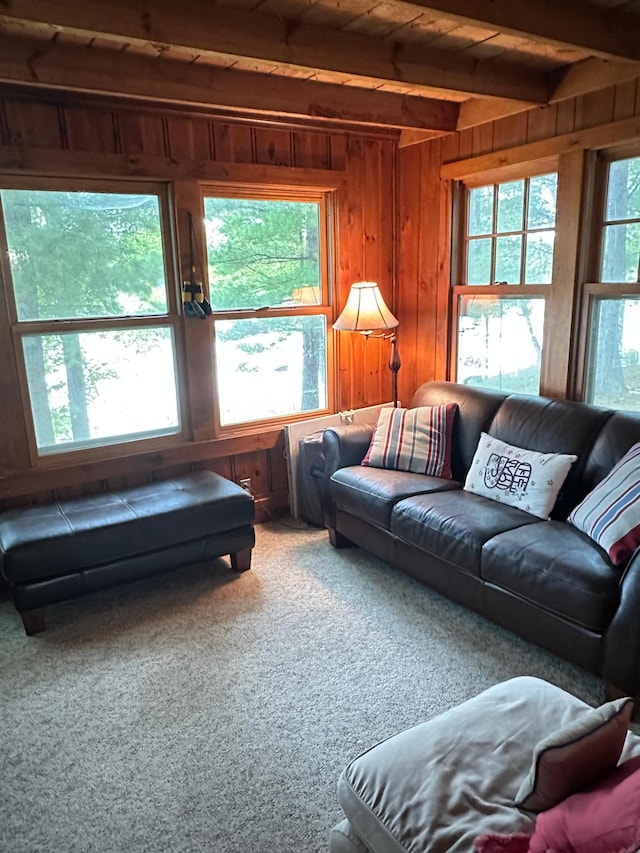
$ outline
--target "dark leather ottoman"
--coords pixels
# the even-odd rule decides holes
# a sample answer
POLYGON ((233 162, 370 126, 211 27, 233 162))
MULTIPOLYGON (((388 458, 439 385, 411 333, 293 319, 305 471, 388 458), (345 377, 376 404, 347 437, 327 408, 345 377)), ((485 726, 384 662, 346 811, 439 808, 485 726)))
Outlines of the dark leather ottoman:
POLYGON ((158 573, 165 570, 228 554, 234 571, 250 569, 252 548, 255 542, 253 497, 236 484, 211 471, 200 472, 130 488, 47 504, 16 508, 0 514, 0 570, 8 585, 28 635, 45 629, 43 606, 90 592, 158 573))

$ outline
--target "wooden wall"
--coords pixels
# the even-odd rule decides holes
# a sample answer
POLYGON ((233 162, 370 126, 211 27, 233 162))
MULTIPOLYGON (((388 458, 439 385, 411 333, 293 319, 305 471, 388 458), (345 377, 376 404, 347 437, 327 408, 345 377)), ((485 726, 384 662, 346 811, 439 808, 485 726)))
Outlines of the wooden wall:
MULTIPOLYGON (((279 170, 317 170, 340 174, 342 183, 337 195, 334 317, 341 311, 351 283, 364 278, 378 281, 389 304, 395 308, 396 134, 360 135, 294 127, 248 124, 214 117, 122 103, 9 89, 0 92, 0 174, 75 174, 90 177, 151 177, 174 182, 211 177, 213 165, 226 167, 215 171, 216 178, 243 164, 264 168, 265 181, 278 180, 279 170)), ((263 510, 276 513, 287 507, 287 482, 282 429, 274 429, 227 439, 197 434, 189 444, 157 453, 139 453, 115 459, 36 470, 30 466, 23 437, 16 435, 17 421, 6 409, 0 423, 0 506, 61 497, 167 476, 196 467, 208 467, 236 480, 249 475, 263 510)), ((390 397, 387 342, 371 341, 366 344, 357 336, 341 333, 336 340, 336 409, 372 405, 390 397)), ((4 363, 0 389, 5 407, 16 406, 17 393, 9 328, 4 320, 0 350, 4 363)), ((186 320, 185 337, 196 333, 186 320)))
MULTIPOLYGON (((640 116, 640 87, 637 80, 546 107, 538 108, 431 141, 401 149, 398 156, 399 241, 398 288, 401 297, 399 311, 400 326, 399 345, 404 356, 400 379, 401 398, 408 402, 416 386, 428 380, 448 378, 449 351, 451 182, 440 177, 440 170, 444 164, 534 144, 536 148, 531 157, 544 157, 546 149, 552 154, 590 146, 582 143, 594 128, 604 128, 603 138, 611 145, 639 135, 640 123, 631 119, 640 116), (565 137, 566 145, 558 146, 558 137, 565 137)), ((486 155, 482 167, 488 167, 492 158, 486 155)), ((503 158, 495 157, 495 166, 499 166, 503 158)))

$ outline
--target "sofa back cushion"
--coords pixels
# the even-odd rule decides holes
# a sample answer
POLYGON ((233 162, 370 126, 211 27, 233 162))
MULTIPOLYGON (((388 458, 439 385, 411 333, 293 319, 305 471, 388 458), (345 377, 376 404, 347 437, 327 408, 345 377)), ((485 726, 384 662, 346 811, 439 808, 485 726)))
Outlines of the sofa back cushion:
POLYGON ((571 454, 577 456, 577 461, 571 468, 561 490, 551 517, 564 520, 583 495, 582 477, 591 451, 599 433, 611 415, 611 411, 572 401, 521 395, 510 395, 497 411, 488 431, 491 435, 508 443, 543 453, 554 453, 571 454))
POLYGON ((486 432, 496 413, 506 397, 504 393, 489 389, 476 388, 472 386, 442 381, 426 383, 418 388, 413 397, 411 406, 437 406, 449 403, 457 403, 458 409, 454 422, 451 460, 452 478, 461 482, 464 481, 472 461, 482 432, 486 432))
POLYGON ((586 462, 581 482, 582 492, 578 497, 580 501, 601 482, 632 446, 640 441, 640 412, 635 413, 627 412, 613 412, 607 420, 598 435, 586 462))

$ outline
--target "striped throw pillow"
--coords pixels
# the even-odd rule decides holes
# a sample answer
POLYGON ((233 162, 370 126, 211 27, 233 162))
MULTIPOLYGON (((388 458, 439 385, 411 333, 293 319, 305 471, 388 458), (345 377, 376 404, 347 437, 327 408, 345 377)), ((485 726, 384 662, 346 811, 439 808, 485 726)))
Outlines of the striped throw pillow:
POLYGON ((433 407, 419 407, 414 409, 394 408, 384 408, 380 410, 378 422, 367 453, 361 464, 367 466, 413 472, 451 479, 451 450, 453 426, 457 404, 447 404, 433 407))
POLYGON ((611 471, 584 499, 570 514, 568 521, 591 538, 607 552, 612 563, 618 565, 625 564, 640 545, 640 443, 637 443, 627 452, 611 471))

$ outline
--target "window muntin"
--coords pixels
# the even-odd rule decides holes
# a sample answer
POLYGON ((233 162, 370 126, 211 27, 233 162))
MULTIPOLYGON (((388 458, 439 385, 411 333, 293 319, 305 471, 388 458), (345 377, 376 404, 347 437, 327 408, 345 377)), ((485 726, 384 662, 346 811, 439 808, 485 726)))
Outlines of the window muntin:
POLYGON ((550 174, 468 189, 468 212, 466 232, 464 237, 466 265, 464 280, 468 285, 513 284, 550 284, 555 236, 555 218, 557 191, 557 173, 550 174))
POLYGON ((557 172, 497 183, 465 188, 458 269, 458 283, 454 285, 454 317, 455 339, 452 372, 458 381, 473 385, 492 387, 511 392, 539 393, 542 362, 545 302, 552 281, 557 197, 557 172))
POLYGON ((640 411, 640 156, 601 162, 600 178, 605 187, 601 224, 600 252, 596 268, 596 280, 585 285, 586 310, 588 314, 587 333, 587 359, 584 387, 584 397, 587 402, 614 408, 640 411))
POLYGON ((51 188, 44 184, 27 187, 16 185, 0 189, 3 229, 0 240, 6 247, 5 275, 10 293, 9 303, 36 456, 176 434, 181 430, 176 372, 175 317, 168 315, 171 301, 164 244, 164 192, 148 185, 125 191, 111 184, 95 190, 51 188), (149 386, 163 387, 159 394, 145 391, 149 386))
POLYGON ((268 420, 327 409, 329 400, 328 375, 328 325, 330 312, 328 294, 328 200, 324 194, 300 191, 278 196, 258 190, 229 194, 218 188, 216 192, 204 196, 204 206, 210 294, 215 326, 214 338, 218 419, 221 427, 235 427, 240 424, 268 420))

